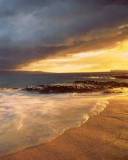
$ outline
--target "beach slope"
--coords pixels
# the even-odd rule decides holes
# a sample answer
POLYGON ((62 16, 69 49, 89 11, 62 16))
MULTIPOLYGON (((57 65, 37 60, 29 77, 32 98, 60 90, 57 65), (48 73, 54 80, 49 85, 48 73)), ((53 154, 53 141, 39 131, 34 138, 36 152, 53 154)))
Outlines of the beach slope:
POLYGON ((128 158, 128 97, 116 97, 109 101, 110 102, 107 108, 100 114, 96 116, 91 117, 85 124, 78 128, 71 129, 65 132, 65 133, 54 140, 53 141, 43 145, 43 144, 39 146, 27 149, 24 150, 8 156, 1 157, 0 160, 127 160, 128 158))

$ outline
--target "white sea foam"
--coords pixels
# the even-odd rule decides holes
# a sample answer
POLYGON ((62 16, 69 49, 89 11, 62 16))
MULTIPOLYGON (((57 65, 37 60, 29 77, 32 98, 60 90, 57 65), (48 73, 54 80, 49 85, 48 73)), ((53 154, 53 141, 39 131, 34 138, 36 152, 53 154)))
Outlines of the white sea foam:
POLYGON ((37 145, 51 140, 63 133, 67 129, 79 126, 88 120, 90 116, 98 114, 108 105, 109 101, 109 96, 102 97, 97 95, 89 96, 82 94, 52 94, 50 95, 32 94, 18 90, 6 89, 2 89, 0 92, 0 155, 8 154, 28 147, 37 145))

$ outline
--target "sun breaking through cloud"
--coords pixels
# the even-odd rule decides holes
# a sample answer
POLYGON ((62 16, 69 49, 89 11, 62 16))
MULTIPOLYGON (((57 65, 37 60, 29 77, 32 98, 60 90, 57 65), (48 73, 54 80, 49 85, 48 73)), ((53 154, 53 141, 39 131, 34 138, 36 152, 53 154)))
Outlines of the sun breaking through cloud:
POLYGON ((36 71, 55 72, 83 72, 106 71, 119 69, 126 70, 128 69, 128 40, 124 40, 126 41, 118 42, 114 47, 107 49, 98 50, 87 52, 83 52, 68 54, 68 56, 53 57, 49 57, 48 59, 43 60, 39 60, 26 65, 20 68, 22 69, 19 70, 32 71, 36 71))
POLYGON ((114 69, 127 69, 127 58, 128 56, 126 47, 128 38, 128 0, 53 0, 0 0, 0 70, 24 70, 37 71, 60 72, 75 72, 94 71, 114 69))

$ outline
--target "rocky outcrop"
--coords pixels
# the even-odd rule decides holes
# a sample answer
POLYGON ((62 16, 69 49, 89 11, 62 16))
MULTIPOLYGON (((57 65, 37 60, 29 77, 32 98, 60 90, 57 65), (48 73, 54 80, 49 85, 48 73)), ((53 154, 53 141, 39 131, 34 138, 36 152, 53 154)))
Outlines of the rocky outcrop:
POLYGON ((62 85, 64 84, 59 85, 59 84, 50 85, 46 85, 30 86, 26 87, 24 90, 32 92, 37 92, 46 94, 51 93, 80 93, 103 91, 109 89, 123 87, 128 87, 128 83, 123 82, 109 81, 101 81, 91 80, 87 80, 85 81, 76 81, 71 84, 66 84, 62 85))

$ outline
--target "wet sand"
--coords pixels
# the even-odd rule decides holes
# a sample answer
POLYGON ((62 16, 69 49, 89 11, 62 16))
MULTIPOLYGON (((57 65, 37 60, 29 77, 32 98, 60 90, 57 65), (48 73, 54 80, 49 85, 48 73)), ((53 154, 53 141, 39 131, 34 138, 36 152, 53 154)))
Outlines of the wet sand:
POLYGON ((128 158, 128 97, 117 97, 113 99, 112 99, 109 104, 107 108, 100 114, 96 116, 90 118, 85 124, 78 128, 71 129, 67 131, 62 135, 57 138, 51 142, 34 147, 30 148, 24 150, 8 156, 1 157, 0 160, 127 160, 128 158))

